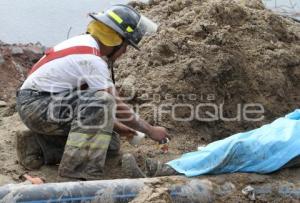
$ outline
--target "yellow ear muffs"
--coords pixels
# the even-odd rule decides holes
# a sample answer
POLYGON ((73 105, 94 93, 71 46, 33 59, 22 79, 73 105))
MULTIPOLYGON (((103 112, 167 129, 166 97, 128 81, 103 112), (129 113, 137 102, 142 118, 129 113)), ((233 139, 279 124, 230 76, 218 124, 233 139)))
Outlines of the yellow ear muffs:
POLYGON ((93 21, 90 22, 87 29, 87 32, 97 39, 106 46, 108 46, 112 47, 121 45, 123 41, 120 35, 115 31, 106 25, 98 21, 93 20, 93 21))

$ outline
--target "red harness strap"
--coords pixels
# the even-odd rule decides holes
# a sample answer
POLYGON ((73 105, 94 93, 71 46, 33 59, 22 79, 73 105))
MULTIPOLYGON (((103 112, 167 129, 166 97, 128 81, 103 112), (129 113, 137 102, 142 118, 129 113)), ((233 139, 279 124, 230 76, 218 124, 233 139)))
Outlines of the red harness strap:
POLYGON ((29 76, 43 65, 53 60, 64 57, 69 55, 78 54, 90 54, 95 55, 100 57, 101 55, 100 51, 97 49, 93 47, 85 46, 76 46, 72 47, 57 51, 53 51, 55 50, 53 48, 46 50, 45 54, 31 69, 29 73, 29 76))

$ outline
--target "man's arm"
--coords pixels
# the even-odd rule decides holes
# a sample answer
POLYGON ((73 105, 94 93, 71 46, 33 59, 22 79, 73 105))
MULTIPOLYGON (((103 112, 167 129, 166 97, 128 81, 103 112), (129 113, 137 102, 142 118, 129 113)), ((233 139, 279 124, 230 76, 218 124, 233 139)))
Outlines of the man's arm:
MULTIPOLYGON (((150 136, 150 138, 151 138, 156 141, 160 141, 166 138, 170 138, 168 134, 166 129, 162 127, 158 127, 154 126, 151 125, 144 120, 138 117, 130 107, 121 100, 117 91, 114 87, 103 90, 109 93, 114 96, 115 100, 116 100, 117 108, 116 116, 121 123, 133 129, 144 133, 150 136)), ((116 127, 120 127, 117 123, 116 127)))
POLYGON ((114 122, 114 131, 115 131, 122 136, 128 137, 126 138, 129 139, 130 139, 137 134, 136 131, 121 123, 120 121, 116 120, 114 122))

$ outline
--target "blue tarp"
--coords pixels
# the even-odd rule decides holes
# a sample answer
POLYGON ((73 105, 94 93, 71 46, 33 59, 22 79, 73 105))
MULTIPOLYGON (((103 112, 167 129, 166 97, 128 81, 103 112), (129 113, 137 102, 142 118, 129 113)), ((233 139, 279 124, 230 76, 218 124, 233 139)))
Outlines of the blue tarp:
POLYGON ((239 133, 225 139, 211 143, 199 151, 189 153, 182 155, 182 157, 169 162, 168 164, 177 171, 186 175, 187 176, 196 176, 206 174, 215 174, 239 172, 244 172, 267 173, 273 172, 279 169, 292 159, 300 155, 300 109, 298 109, 293 112, 276 120, 270 124, 265 125, 257 129, 247 132, 239 133))

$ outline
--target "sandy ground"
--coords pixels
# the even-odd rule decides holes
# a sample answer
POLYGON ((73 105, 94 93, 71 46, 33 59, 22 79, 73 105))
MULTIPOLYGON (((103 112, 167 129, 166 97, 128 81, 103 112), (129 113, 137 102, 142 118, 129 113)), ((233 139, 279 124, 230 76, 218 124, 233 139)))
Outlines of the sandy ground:
MULTIPOLYGON (((48 182, 54 182, 69 181, 73 179, 62 178, 57 176, 57 172, 58 166, 43 166, 40 170, 32 171, 28 171, 18 164, 16 152, 16 145, 15 140, 17 131, 21 131, 27 129, 20 120, 19 115, 16 113, 10 116, 1 118, 0 127, 0 134, 2 138, 0 142, 1 157, 0 176, 0 185, 11 182, 12 181, 16 182, 20 182, 21 180, 19 176, 25 173, 29 173, 30 175, 37 176, 44 178, 48 182)), ((156 143, 151 140, 147 139, 143 142, 143 145, 136 147, 131 146, 126 140, 123 140, 122 149, 121 148, 122 153, 128 153, 126 152, 134 153, 141 164, 146 157, 157 158, 165 162, 165 161, 170 160, 179 156, 184 148, 184 146, 178 147, 183 141, 178 138, 172 140, 169 151, 167 154, 162 153, 159 147, 156 143)), ((114 157, 108 157, 106 163, 106 171, 100 179, 109 179, 126 178, 122 172, 121 167, 121 155, 114 157)), ((2 111, 7 111, 7 109, 2 109, 2 111)), ((188 142, 185 143, 188 145, 188 142)))
MULTIPOLYGON (((285 169, 269 175, 247 174, 227 174, 215 176, 202 176, 196 178, 203 180, 210 180, 216 189, 212 190, 214 199, 218 202, 245 202, 250 201, 248 197, 242 194, 242 189, 249 185, 256 188, 262 188, 258 191, 268 191, 271 187, 274 191, 270 193, 261 192, 256 195, 257 202, 297 202, 300 198, 298 192, 300 185, 300 169, 285 169), (276 191, 283 187, 294 189, 294 191, 286 190, 286 193, 280 194, 276 191)), ((26 170, 18 164, 15 148, 15 137, 18 130, 24 129, 24 126, 20 120, 18 114, 12 114, 14 115, 2 117, 0 124, 0 134, 1 138, 0 145, 1 154, 0 179, 0 185, 4 185, 10 183, 17 183, 21 182, 20 175, 27 173, 33 176, 37 176, 46 180, 46 182, 53 182, 76 181, 71 179, 62 178, 57 175, 58 166, 43 166, 40 170, 32 171, 26 170)), ((188 147, 193 146, 197 146, 197 144, 187 140, 186 142, 179 138, 171 140, 170 147, 170 151, 166 154, 162 154, 155 143, 148 141, 138 148, 130 146, 125 140, 122 146, 122 153, 129 152, 134 153, 141 164, 144 157, 154 157, 164 161, 172 159, 178 156, 187 149, 181 144, 185 142, 188 147)), ((138 197, 132 202, 170 202, 170 197, 165 185, 168 183, 168 179, 162 179, 161 183, 152 184, 143 189, 138 197)), ((127 178, 121 171, 120 157, 108 158, 106 164, 106 171, 100 179, 112 179, 127 178)), ((7 109, 1 108, 1 112, 7 112, 7 109)))

